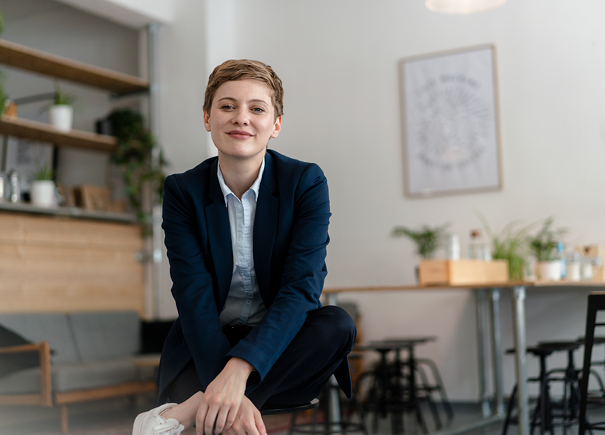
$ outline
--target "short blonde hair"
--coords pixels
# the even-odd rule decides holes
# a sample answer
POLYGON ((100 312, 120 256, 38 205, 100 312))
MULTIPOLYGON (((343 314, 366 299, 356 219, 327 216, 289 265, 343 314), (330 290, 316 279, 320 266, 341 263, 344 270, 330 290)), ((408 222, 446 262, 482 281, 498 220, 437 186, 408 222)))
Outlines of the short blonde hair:
POLYGON ((203 108, 209 114, 210 110, 217 89, 225 82, 249 79, 259 80, 265 84, 271 89, 272 97, 272 101, 275 111, 275 119, 283 115, 283 98, 284 92, 281 79, 276 74, 271 67, 259 61, 243 59, 241 60, 229 60, 216 67, 209 77, 208 84, 205 93, 205 98, 203 108))

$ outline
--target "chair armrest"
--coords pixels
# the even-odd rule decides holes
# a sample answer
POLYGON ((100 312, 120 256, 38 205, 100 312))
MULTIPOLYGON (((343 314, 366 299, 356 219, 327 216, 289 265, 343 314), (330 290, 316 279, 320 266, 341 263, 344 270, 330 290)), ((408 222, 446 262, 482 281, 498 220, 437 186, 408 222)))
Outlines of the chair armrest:
POLYGON ((21 345, 2 347, 0 347, 0 354, 15 353, 27 352, 32 351, 39 351, 44 343, 48 342, 41 342, 39 343, 33 343, 21 345))
POLYGON ((0 349, 0 354, 4 354, 28 352, 38 352, 41 372, 40 379, 40 388, 43 406, 52 406, 52 388, 50 348, 49 344, 46 340, 42 342, 14 346, 2 347, 0 349))

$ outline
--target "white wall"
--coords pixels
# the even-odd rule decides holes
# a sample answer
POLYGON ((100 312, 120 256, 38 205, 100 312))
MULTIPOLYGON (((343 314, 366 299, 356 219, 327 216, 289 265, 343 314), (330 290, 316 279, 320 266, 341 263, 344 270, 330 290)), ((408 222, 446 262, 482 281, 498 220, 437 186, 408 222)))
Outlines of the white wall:
MULTIPOLYGON (((273 66, 285 83, 285 115, 279 139, 271 142, 271 147, 293 157, 319 163, 329 179, 332 206, 327 287, 412 284, 415 259, 411 242, 389 237, 393 226, 451 223, 466 245, 468 230, 481 226, 473 211, 483 212, 493 227, 500 228, 515 218, 531 221, 554 215, 557 224, 570 228, 569 243, 605 242, 602 226, 605 208, 599 197, 605 174, 602 170, 605 154, 604 60, 605 31, 602 25, 605 4, 596 0, 558 0, 510 1, 500 9, 470 16, 438 15, 425 9, 421 0, 347 0, 288 2, 275 0, 235 1, 234 21, 206 36, 214 64, 231 57, 260 59, 273 66), (397 64, 403 57, 492 42, 497 46, 501 116, 504 189, 497 192, 413 200, 404 197, 397 64), (221 60, 219 43, 228 47, 221 60)), ((470 291, 434 291, 423 292, 346 295, 360 304, 366 340, 392 335, 428 334, 438 336, 438 341, 418 350, 438 361, 450 395, 457 400, 475 400, 478 394, 474 299, 470 291)), ((202 95, 205 78, 199 75, 215 65, 193 66, 191 57, 203 60, 204 50, 198 43, 205 36, 199 20, 190 19, 200 2, 192 0, 177 0, 178 10, 171 32, 189 33, 192 39, 180 38, 177 46, 166 41, 165 50, 190 53, 186 56, 170 55, 174 64, 164 72, 169 85, 186 82, 191 86, 189 95, 177 98, 184 109, 183 119, 162 137, 179 171, 194 165, 203 156, 202 95)), ((540 339, 573 338, 582 334, 586 292, 536 291, 529 294, 527 304, 528 344, 540 339)), ((504 294, 503 309, 504 347, 513 346, 510 332, 510 299, 504 294)), ((507 391, 513 383, 512 357, 505 357, 507 391)), ((220 6, 220 0, 207 0, 207 13, 220 6)), ((225 18, 205 15, 205 23, 225 18)))

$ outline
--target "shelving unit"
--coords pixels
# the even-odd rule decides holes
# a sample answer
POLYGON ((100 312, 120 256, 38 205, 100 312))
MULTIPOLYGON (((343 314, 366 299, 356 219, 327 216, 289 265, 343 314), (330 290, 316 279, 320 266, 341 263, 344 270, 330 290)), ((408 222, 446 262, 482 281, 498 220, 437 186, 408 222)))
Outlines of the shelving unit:
MULTIPOLYGON (((136 218, 133 214, 86 210, 70 207, 46 209, 22 203, 14 204, 0 204, 0 239, 21 238, 11 248, 4 241, 0 246, 0 259, 13 258, 24 251, 20 244, 37 247, 39 235, 44 249, 50 250, 49 259, 60 265, 47 266, 37 255, 30 260, 19 257, 18 265, 36 265, 35 269, 56 270, 61 272, 41 280, 30 270, 22 270, 9 266, 3 275, 1 292, 12 295, 13 300, 8 302, 9 311, 30 310, 35 305, 33 301, 52 301, 53 306, 42 304, 40 310, 64 309, 75 301, 81 305, 72 306, 78 310, 103 308, 104 303, 116 304, 126 307, 134 304, 148 319, 157 316, 157 294, 159 290, 159 271, 149 259, 140 264, 141 252, 151 252, 160 239, 159 223, 154 223, 153 245, 149 239, 142 239, 136 218), (89 246, 83 246, 81 253, 75 252, 72 240, 63 243, 62 234, 67 238, 81 229, 86 237, 75 237, 79 241, 93 240, 89 246), (121 287, 107 278, 123 276, 125 280, 136 280, 121 287), (128 249, 118 255, 114 245, 128 244, 128 249), (84 282, 65 280, 67 276, 85 276, 84 282), (82 274, 82 267, 87 267, 90 262, 90 273, 82 274), (25 229, 30 223, 35 230, 25 229), (51 247, 49 240, 58 242, 51 247)), ((149 95, 150 114, 153 114, 154 89, 148 80, 75 61, 0 39, 0 64, 104 90, 114 97, 144 93, 149 95)), ((0 120, 0 134, 51 143, 59 146, 106 152, 112 152, 117 142, 115 137, 74 130, 66 133, 57 130, 49 124, 2 116, 0 120)), ((157 26, 150 25, 148 50, 153 54, 157 26)), ((154 72, 152 68, 149 74, 153 78, 154 72)), ((141 258, 152 258, 149 254, 141 258)))
POLYGON ((104 69, 50 54, 14 43, 0 39, 0 63, 6 65, 33 72, 107 90, 119 95, 149 91, 149 82, 141 78, 104 69))
POLYGON ((58 130, 48 124, 22 119, 3 116, 0 119, 0 134, 52 143, 61 146, 100 151, 111 152, 116 144, 116 138, 111 136, 97 134, 75 130, 66 133, 58 130))
MULTIPOLYGON (((149 81, 137 77, 86 64, 50 54, 14 43, 0 39, 0 64, 6 65, 33 72, 107 90, 118 96, 136 93, 147 92, 149 88, 149 81)), ((83 131, 73 130, 67 133, 61 132, 47 124, 3 116, 0 120, 0 134, 47 142, 62 146, 109 152, 113 150, 117 140, 110 136, 99 135, 83 131)))

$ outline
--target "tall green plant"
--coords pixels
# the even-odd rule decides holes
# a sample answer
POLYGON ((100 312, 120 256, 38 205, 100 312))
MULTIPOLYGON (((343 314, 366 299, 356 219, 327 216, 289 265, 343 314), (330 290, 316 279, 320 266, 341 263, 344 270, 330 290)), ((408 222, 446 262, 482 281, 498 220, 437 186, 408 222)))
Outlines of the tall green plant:
POLYGON ((111 156, 111 161, 124 170, 123 176, 126 192, 129 202, 139 221, 143 226, 144 235, 149 235, 151 229, 147 213, 143 208, 143 186, 149 182, 151 190, 156 196, 157 202, 161 202, 163 195, 163 185, 165 177, 164 169, 167 163, 160 153, 157 165, 153 158, 153 151, 155 144, 155 137, 145 128, 143 118, 140 114, 128 109, 120 109, 112 112, 108 117, 111 124, 112 133, 117 139, 117 144, 111 156))
POLYGON ((416 244, 417 250, 417 254, 422 258, 426 259, 433 258, 435 253, 438 248, 444 245, 446 238, 446 229, 450 226, 449 222, 440 226, 432 227, 425 225, 419 230, 413 230, 403 226, 394 228, 392 234, 397 237, 402 236, 407 236, 416 244))
POLYGON ((524 264, 524 259, 528 251, 527 236, 528 232, 537 225, 535 222, 521 227, 521 220, 515 220, 506 225, 502 230, 497 233, 494 232, 484 216, 478 214, 479 219, 481 220, 492 245, 492 259, 506 260, 508 264, 509 281, 519 281, 523 280, 524 264))

